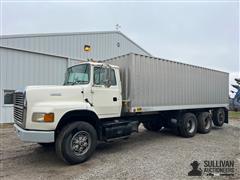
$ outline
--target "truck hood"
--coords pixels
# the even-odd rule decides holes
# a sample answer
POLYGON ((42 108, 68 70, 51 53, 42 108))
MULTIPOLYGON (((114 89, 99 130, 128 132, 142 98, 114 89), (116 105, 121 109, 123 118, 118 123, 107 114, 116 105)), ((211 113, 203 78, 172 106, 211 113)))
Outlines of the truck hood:
POLYGON ((25 90, 26 94, 26 98, 28 106, 29 105, 36 105, 36 103, 40 105, 41 104, 47 104, 49 103, 54 104, 56 103, 57 104, 73 102, 83 102, 84 98, 84 94, 83 93, 86 86, 86 85, 66 86, 58 86, 54 85, 56 86, 27 86, 25 90))

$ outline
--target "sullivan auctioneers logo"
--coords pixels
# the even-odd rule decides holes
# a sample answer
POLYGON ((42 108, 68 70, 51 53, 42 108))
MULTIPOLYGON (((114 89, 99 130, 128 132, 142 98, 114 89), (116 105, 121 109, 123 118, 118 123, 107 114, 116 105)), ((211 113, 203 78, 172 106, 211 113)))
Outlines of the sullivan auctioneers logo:
POLYGON ((188 172, 188 176, 200 176, 204 175, 209 176, 234 176, 234 161, 232 160, 206 160, 202 162, 204 163, 200 163, 197 161, 193 161, 190 165, 192 166, 192 170, 188 172))

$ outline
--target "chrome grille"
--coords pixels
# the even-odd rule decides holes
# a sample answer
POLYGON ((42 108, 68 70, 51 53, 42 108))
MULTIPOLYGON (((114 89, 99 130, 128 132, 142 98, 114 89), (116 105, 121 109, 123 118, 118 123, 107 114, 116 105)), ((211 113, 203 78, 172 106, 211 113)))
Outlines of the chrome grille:
POLYGON ((24 102, 24 93, 22 92, 15 92, 14 97, 14 119, 15 123, 16 123, 21 126, 23 126, 25 117, 24 102))

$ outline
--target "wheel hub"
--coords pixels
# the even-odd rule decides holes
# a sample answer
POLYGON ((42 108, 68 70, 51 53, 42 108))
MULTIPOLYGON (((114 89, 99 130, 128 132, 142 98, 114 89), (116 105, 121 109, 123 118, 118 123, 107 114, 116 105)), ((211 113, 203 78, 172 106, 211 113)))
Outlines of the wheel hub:
POLYGON ((89 149, 90 148, 91 140, 89 133, 85 131, 80 131, 78 132, 72 137, 71 142, 71 148, 75 155, 82 155, 86 153, 89 149))
POLYGON ((195 128, 195 122, 194 124, 193 120, 188 120, 187 125, 187 130, 189 133, 193 133, 193 132, 195 128))
POLYGON ((224 115, 225 114, 221 113, 219 115, 219 121, 222 122, 224 121, 224 115))
POLYGON ((205 129, 209 129, 211 125, 211 122, 210 117, 207 117, 204 122, 204 125, 205 129))

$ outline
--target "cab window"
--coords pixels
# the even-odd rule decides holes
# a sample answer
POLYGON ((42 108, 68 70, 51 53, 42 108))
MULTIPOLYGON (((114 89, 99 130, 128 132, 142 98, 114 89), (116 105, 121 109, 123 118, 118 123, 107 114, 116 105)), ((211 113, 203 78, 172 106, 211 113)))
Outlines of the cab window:
POLYGON ((107 70, 106 68, 98 67, 94 67, 94 84, 99 85, 104 85, 104 81, 107 79, 107 70))
POLYGON ((112 86, 115 86, 116 84, 116 80, 115 73, 114 69, 111 69, 110 72, 110 78, 108 78, 108 72, 108 68, 98 67, 94 67, 94 84, 97 85, 104 85, 105 81, 108 79, 111 81, 112 82, 110 82, 112 86))

